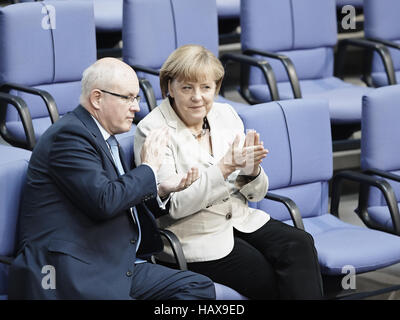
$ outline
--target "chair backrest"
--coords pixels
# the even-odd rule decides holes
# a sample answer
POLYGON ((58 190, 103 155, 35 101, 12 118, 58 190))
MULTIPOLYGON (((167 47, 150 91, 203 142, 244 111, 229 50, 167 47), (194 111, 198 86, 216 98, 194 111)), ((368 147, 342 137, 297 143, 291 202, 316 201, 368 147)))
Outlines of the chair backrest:
POLYGON ((217 9, 218 13, 218 17, 221 19, 229 19, 240 18, 240 0, 216 0, 217 9))
MULTIPOLYGON (((256 0, 250 1, 241 1, 241 42, 243 51, 249 48, 281 53, 289 57, 294 64, 299 80, 325 78, 333 75, 333 47, 337 41, 336 8, 335 0, 256 0)), ((288 81, 287 74, 279 61, 267 59, 273 68, 278 82, 288 81)), ((258 70, 251 70, 250 84, 264 83, 261 74, 258 70)))
MULTIPOLYGON (((400 96, 400 85, 379 88, 364 96, 363 99, 361 129, 362 138, 361 143, 361 169, 369 169, 373 168, 394 173, 400 175, 400 157, 398 152, 400 144, 400 127, 398 123, 400 118, 400 110, 399 106, 400 96)), ((381 193, 375 188, 371 188, 369 196, 369 206, 378 206, 385 205, 385 201, 381 193)), ((400 199, 400 184, 391 180, 389 181, 395 192, 397 199, 400 199)))
MULTIPOLYGON (((16 234, 20 200, 23 186, 25 181, 26 173, 31 152, 22 149, 1 145, 0 146, 0 227, 0 255, 14 256, 16 248, 16 234)), ((7 283, 8 267, 0 262, 0 296, 7 294, 7 283)))
MULTIPOLYGON (((96 42, 93 9, 91 1, 44 1, 40 2, 19 3, 0 8, 0 38, 4 44, 0 46, 0 83, 10 82, 34 87, 48 91, 55 99, 60 116, 73 109, 79 104, 80 86, 80 80, 84 69, 96 61, 96 42)), ((13 92, 13 94, 19 96, 25 100, 30 110, 33 120, 49 116, 43 101, 39 97, 20 92, 13 92)), ((9 108, 6 121, 19 121, 17 113, 9 108)))
POLYGON ((134 144, 133 146, 134 139, 133 137, 136 130, 136 126, 134 125, 133 124, 133 128, 128 132, 116 135, 116 137, 123 151, 125 163, 131 168, 133 168, 134 162, 134 144))
MULTIPOLYGON (((378 1, 374 0, 364 0, 364 27, 365 37, 370 38, 378 38, 394 42, 400 44, 400 27, 398 22, 400 18, 400 2, 396 0, 382 0, 378 1)), ((379 56, 375 53, 372 60, 372 77, 374 84, 378 86, 387 85, 387 77, 385 76, 383 64, 379 56)), ((400 71, 400 50, 389 48, 393 62, 394 68, 396 71, 400 71)))
MULTIPOLYGON (((122 30, 122 8, 123 0, 67 0, 70 1, 82 1, 91 2, 94 7, 94 15, 96 27, 96 30, 102 32, 118 32, 122 30)), ((19 0, 19 2, 32 2, 38 0, 19 0)), ((66 1, 62 0, 60 1, 66 1)))
MULTIPOLYGON (((297 99, 277 102, 273 102, 256 105, 239 111, 239 116, 243 119, 245 129, 254 129, 260 133, 260 137, 269 153, 262 163, 264 169, 269 178, 269 191, 291 198, 298 206, 303 217, 316 216, 328 212, 328 182, 332 176, 332 149, 328 103, 322 100, 297 99)), ((267 212, 276 219, 283 220, 290 220, 290 216, 284 206, 278 203, 265 200, 252 205, 267 212)))
MULTIPOLYGON (((123 9, 123 29, 122 33, 123 43, 123 60, 130 65, 139 65, 159 70, 169 55, 177 48, 185 44, 195 43, 202 45, 211 51, 218 57, 218 28, 217 9, 215 0, 124 0, 123 9)), ((158 76, 154 76, 139 73, 137 74, 146 78, 150 81, 155 93, 156 99, 161 99, 161 94, 158 76)))
POLYGON ((339 8, 341 8, 346 5, 351 5, 355 7, 356 8, 363 8, 363 6, 364 0, 336 0, 336 6, 339 8))

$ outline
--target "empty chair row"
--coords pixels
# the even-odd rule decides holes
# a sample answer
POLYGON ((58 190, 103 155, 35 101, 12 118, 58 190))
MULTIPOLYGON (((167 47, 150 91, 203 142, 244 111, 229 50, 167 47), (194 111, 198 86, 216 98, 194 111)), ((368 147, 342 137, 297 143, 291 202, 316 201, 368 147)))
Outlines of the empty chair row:
MULTIPOLYGON (((398 126, 394 123, 399 115, 398 103, 400 96, 400 85, 378 89, 363 98, 363 129, 362 160, 364 172, 342 171, 333 176, 331 136, 328 101, 313 99, 300 99, 258 104, 250 108, 240 110, 239 115, 243 121, 246 129, 254 129, 260 133, 260 138, 268 148, 269 153, 262 163, 263 168, 269 177, 269 189, 265 199, 250 205, 269 213, 272 217, 295 227, 303 229, 311 234, 314 240, 322 275, 327 283, 333 280, 339 281, 338 286, 349 268, 356 274, 371 272, 400 262, 400 220, 398 199, 400 195, 400 161, 395 147, 399 142, 398 126), (342 220, 339 210, 341 187, 344 181, 358 183, 360 192, 359 202, 355 212, 364 222, 365 226, 351 224, 342 220), (330 207, 329 202, 330 194, 329 183, 332 183, 330 207)), ((354 297, 343 289, 339 292, 326 290, 325 294, 327 298, 349 298, 354 297)), ((370 289, 366 292, 356 292, 357 296, 366 297, 382 292, 370 289)), ((395 285, 384 290, 396 290, 400 287, 395 285)), ((180 256, 181 264, 185 263, 184 257, 180 256)))
MULTIPOLYGON (((91 1, 94 6, 94 14, 95 20, 96 30, 102 32, 111 32, 122 31, 123 0, 67 0, 70 1, 91 1)), ((219 18, 223 19, 234 18, 239 18, 240 12, 240 0, 216 0, 217 9, 219 18)), ((14 3, 21 2, 33 2, 38 0, 21 0, 17 1, 14 1, 14 3)))
MULTIPOLYGON (((337 41, 335 1, 254 0, 241 2, 242 46, 244 54, 228 54, 220 57, 223 62, 233 61, 241 63, 240 93, 250 103, 299 98, 320 98, 329 100, 330 117, 333 127, 333 141, 347 139, 354 131, 359 130, 361 121, 361 96, 374 89, 349 83, 340 79, 334 72, 334 51, 337 41)), ((79 103, 80 79, 83 70, 96 60, 95 12, 90 1, 48 1, 13 5, 2 8, 2 27, 0 36, 6 44, 0 50, 0 81, 2 91, 9 91, 23 98, 31 111, 36 138, 40 136, 48 126, 79 103), (43 25, 48 3, 56 9, 57 17, 55 29, 43 25), (25 22, 23 28, 15 28, 23 18, 25 22)), ((215 1, 175 0, 125 0, 123 4, 123 59, 137 70, 141 79, 142 93, 145 97, 137 121, 147 114, 161 99, 158 78, 159 69, 169 53, 181 45, 189 43, 202 44, 218 56, 218 8, 215 1)), ((370 56, 378 54, 383 60, 389 83, 395 82, 389 50, 382 44, 363 39, 339 41, 339 58, 343 57, 347 46, 360 46, 368 50, 370 56)), ((12 144, 20 143, 24 136, 20 120, 12 109, 0 121, 4 124, 0 128, 3 138, 12 144)), ((247 104, 228 101, 220 95, 219 100, 230 102, 238 111, 247 104)), ((340 68, 343 58, 336 62, 340 68)))

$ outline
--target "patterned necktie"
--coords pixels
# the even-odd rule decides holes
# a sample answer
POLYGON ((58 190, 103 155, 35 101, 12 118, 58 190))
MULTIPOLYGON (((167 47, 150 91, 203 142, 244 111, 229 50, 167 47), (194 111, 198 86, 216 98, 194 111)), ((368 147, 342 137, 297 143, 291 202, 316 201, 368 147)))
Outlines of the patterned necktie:
POLYGON ((118 143, 114 135, 111 135, 107 140, 107 142, 109 145, 111 149, 112 157, 113 155, 114 163, 116 164, 119 174, 122 175, 125 173, 123 168, 119 154, 119 150, 118 143))

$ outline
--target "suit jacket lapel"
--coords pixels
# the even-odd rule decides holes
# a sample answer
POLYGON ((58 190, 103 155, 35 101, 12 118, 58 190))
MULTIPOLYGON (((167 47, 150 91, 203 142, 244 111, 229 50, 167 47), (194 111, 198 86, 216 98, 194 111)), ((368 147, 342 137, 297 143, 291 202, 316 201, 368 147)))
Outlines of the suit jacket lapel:
POLYGON ((91 132, 95 139, 97 144, 103 151, 107 156, 114 166, 115 169, 118 174, 118 171, 113 159, 113 158, 107 145, 98 127, 90 114, 83 106, 80 105, 73 111, 82 122, 88 129, 91 132))

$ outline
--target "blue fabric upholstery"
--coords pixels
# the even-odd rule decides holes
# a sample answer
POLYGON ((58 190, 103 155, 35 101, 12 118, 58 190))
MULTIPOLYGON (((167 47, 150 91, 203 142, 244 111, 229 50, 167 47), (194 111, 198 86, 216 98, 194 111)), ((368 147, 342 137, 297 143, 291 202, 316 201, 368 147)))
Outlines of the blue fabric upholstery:
MULTIPOLYGON (((185 44, 193 43, 202 45, 211 51, 218 57, 218 29, 217 8, 215 0, 206 0, 202 1, 192 0, 173 0, 169 1, 159 0, 124 0, 123 19, 123 60, 130 65, 139 65, 154 69, 159 70, 166 59, 175 49, 185 44)), ((159 83, 159 77, 140 72, 138 72, 139 77, 147 78, 152 85, 157 101, 161 102, 161 93, 159 83)), ((141 103, 141 110, 137 115, 139 120, 149 112, 146 103, 141 103)), ((238 105, 229 101, 234 107, 238 105)))
POLYGON ((240 0, 216 0, 218 16, 221 19, 235 18, 239 18, 240 16, 240 0))
POLYGON ((116 137, 124 153, 125 159, 125 163, 130 166, 134 165, 133 164, 134 158, 134 146, 133 144, 134 140, 134 136, 136 129, 136 125, 133 124, 131 130, 128 132, 116 135, 116 137))
POLYGON ((96 29, 98 31, 108 32, 112 32, 121 31, 122 29, 123 4, 123 0, 89 0, 93 1, 94 7, 94 14, 96 29))
MULTIPOLYGON (((67 0, 70 1, 79 1, 88 2, 92 4, 94 8, 94 16, 96 28, 97 31, 111 32, 122 31, 122 14, 123 0, 67 0)), ((36 0, 21 0, 18 2, 32 2, 36 0)))
MULTIPOLYGON (((16 238, 16 230, 20 199, 28 165, 29 158, 31 153, 29 151, 4 145, 0 145, 0 227, 0 255, 12 256, 15 254, 16 238)), ((0 262, 0 296, 5 298, 7 294, 7 283, 8 267, 0 262)))
MULTIPOLYGON (((0 37, 2 41, 0 45, 0 83, 10 82, 42 89, 49 92, 55 99, 60 115, 74 109, 79 102, 80 82, 83 70, 96 61, 96 43, 93 10, 91 1, 42 1, 44 2, 21 3, 0 8, 0 37), (54 29, 41 27, 46 15, 41 12, 45 5, 52 5, 56 11, 56 24, 54 29)), ((43 119, 48 116, 46 107, 41 98, 18 91, 13 93, 26 101, 32 116, 35 132, 37 139, 46 130, 50 122, 43 119)), ((12 108, 8 108, 7 119, 7 126, 15 136, 23 136, 22 126, 16 111, 12 108)))
MULTIPOLYGON (((400 98, 400 85, 378 88, 374 92, 363 97, 362 120, 361 166, 362 169, 377 169, 395 174, 400 176, 400 158, 398 153, 398 149, 400 144, 400 127, 397 122, 400 117, 400 111, 398 103, 400 98)), ((387 227, 392 227, 392 221, 385 201, 382 194, 375 188, 370 188, 368 213, 371 218, 380 225, 387 227)), ((396 182, 392 180, 388 180, 392 187, 397 199, 400 199, 400 183, 396 182)))
POLYGON ((215 287, 216 296, 216 300, 248 300, 246 297, 240 294, 234 290, 224 285, 218 283, 214 283, 215 287))
MULTIPOLYGON (((364 0, 364 27, 365 37, 370 38, 377 38, 390 41, 399 44, 400 42, 400 28, 398 22, 400 15, 400 2, 396 0, 383 0, 379 1, 369 0, 364 0)), ((388 83, 387 77, 384 71, 383 63, 378 55, 374 54, 372 62, 372 80, 374 85, 378 87, 387 85, 388 83)), ((389 48, 392 59, 397 81, 400 79, 400 50, 389 48)))
POLYGON ((355 7, 356 8, 363 8, 364 0, 336 0, 336 3, 337 7, 342 7, 346 5, 351 5, 355 7))
MULTIPOLYGON (((329 275, 341 275, 344 265, 352 265, 358 273, 370 271, 396 263, 400 261, 400 238, 390 234, 349 224, 328 213, 329 181, 332 176, 332 156, 329 112, 328 103, 324 100, 298 99, 292 100, 266 103, 252 106, 239 112, 246 129, 254 129, 259 132, 262 140, 269 153, 262 163, 263 168, 268 175, 270 183, 269 191, 292 199, 298 207, 303 219, 305 230, 313 236, 322 273, 329 275)), ((291 218, 283 204, 269 200, 264 200, 252 205, 269 213, 273 218, 278 219, 292 225, 291 218)))
MULTIPOLYGON (((277 53, 287 56, 293 62, 298 78, 303 98, 321 98, 329 100, 330 117, 332 122, 337 124, 350 123, 359 123, 361 115, 361 96, 373 89, 362 87, 347 83, 333 76, 333 67, 334 63, 333 48, 336 44, 337 38, 336 9, 334 0, 321 1, 317 0, 285 0, 279 1, 267 0, 241 1, 241 21, 242 31, 241 36, 242 50, 255 49, 277 53)), ((274 59, 263 58, 269 62, 274 70, 278 85, 279 94, 282 100, 293 98, 292 89, 286 72, 281 62, 274 59)), ((271 101, 269 91, 261 74, 258 70, 250 70, 249 88, 254 97, 260 101, 271 101)))

